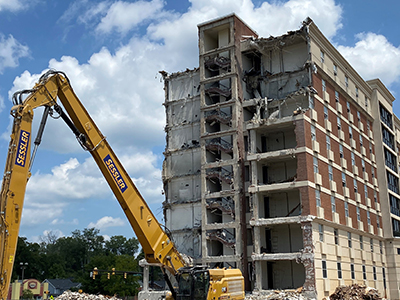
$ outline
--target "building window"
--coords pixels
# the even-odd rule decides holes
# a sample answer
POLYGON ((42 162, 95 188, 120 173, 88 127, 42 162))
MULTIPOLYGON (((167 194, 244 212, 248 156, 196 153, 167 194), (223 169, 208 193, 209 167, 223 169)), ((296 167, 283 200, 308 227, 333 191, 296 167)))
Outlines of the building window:
POLYGON ((337 266, 338 278, 341 279, 342 277, 342 275, 341 262, 337 262, 337 266))
POLYGON ((337 76, 338 72, 338 68, 337 65, 334 64, 333 66, 333 70, 334 76, 337 76))
POLYGON ((360 223, 361 219, 360 214, 360 209, 357 205, 356 209, 357 215, 357 219, 360 223))
POLYGON ((342 186, 345 187, 346 187, 346 176, 344 172, 342 172, 342 186))
POLYGON ((321 207, 321 202, 320 193, 319 186, 317 186, 316 190, 315 188, 316 203, 317 207, 321 207))
POLYGON ((355 272, 354 265, 352 262, 350 266, 351 272, 351 279, 355 279, 355 272))
POLYGON ((363 145, 363 138, 361 134, 359 136, 360 147, 364 146, 363 145))
POLYGON ((371 174, 372 178, 375 178, 375 171, 374 167, 371 167, 371 174))
POLYGON ((393 150, 395 151, 394 145, 395 145, 394 139, 394 135, 393 134, 389 132, 389 130, 382 125, 381 127, 382 129, 382 138, 384 143, 393 150))
POLYGON ((335 91, 335 101, 338 102, 339 102, 339 92, 337 91, 335 91))
POLYGON ((358 184, 356 179, 355 178, 353 179, 354 191, 356 193, 358 193, 358 184))
POLYGON ((313 157, 313 161, 314 173, 319 173, 318 163, 318 159, 317 157, 313 157))
POLYGON ((367 221, 368 225, 371 225, 370 213, 371 212, 367 211, 367 221))
POLYGON ((350 125, 349 127, 349 138, 352 139, 353 135, 352 127, 350 125))
POLYGON ((323 78, 322 80, 322 91, 325 92, 326 90, 326 82, 323 78))
POLYGON ((378 215, 376 215, 377 228, 379 229, 380 227, 380 219, 378 215))
POLYGON ((365 265, 362 265, 363 279, 364 280, 368 279, 367 278, 366 275, 366 269, 365 265))
POLYGON ((349 217, 349 213, 348 202, 344 202, 345 212, 345 216, 346 218, 349 217))
POLYGON ((383 248, 382 241, 379 241, 379 244, 380 254, 383 254, 383 248))
POLYGON ((387 170, 387 174, 388 188, 393 192, 399 194, 399 179, 394 175, 388 171, 387 170))
POLYGON ((377 199, 377 193, 374 189, 374 202, 377 203, 378 202, 377 199))
POLYGON ((310 109, 314 109, 315 107, 314 97, 313 96, 309 96, 309 105, 310 109))
POLYGON ((369 150, 371 155, 373 153, 372 149, 373 151, 372 147, 372 143, 370 141, 369 146, 369 150))
POLYGON ((364 249, 363 244, 363 237, 361 234, 359 237, 360 249, 363 250, 364 249))
POLYGON ((328 120, 329 112, 328 114, 329 110, 327 106, 324 106, 324 119, 327 120, 328 120))
POLYGON ((322 272, 323 278, 327 278, 327 265, 325 260, 322 260, 322 272))
POLYGON ((330 136, 326 135, 326 143, 327 151, 331 150, 331 141, 330 136))
POLYGON ((311 124, 311 137, 314 142, 316 139, 316 128, 315 126, 311 124))
POLYGON ((338 229, 335 228, 334 231, 334 239, 335 245, 339 245, 339 238, 338 229))
POLYGON ((362 167, 362 172, 365 172, 365 160, 363 159, 361 159, 362 167))
POLYGON ((371 252, 374 252, 374 247, 373 240, 371 237, 370 242, 370 248, 371 252))
POLYGON ((360 97, 359 96, 359 91, 358 87, 355 88, 356 98, 360 97))
POLYGON ((350 104, 347 100, 346 107, 347 105, 347 112, 350 113, 350 104))
POLYGON ((340 144, 339 145, 340 158, 343 158, 344 156, 343 150, 343 146, 344 145, 340 144))
POLYGON ((338 115, 337 120, 337 124, 338 130, 341 130, 341 119, 338 115))
POLYGON ((368 119, 367 122, 367 130, 370 131, 370 123, 368 119))
POLYGON ((365 108, 368 108, 368 103, 369 101, 367 97, 365 95, 365 108))
POLYGON ((335 213, 336 212, 336 208, 335 197, 333 196, 331 196, 331 203, 332 213, 335 213))
POLYGON ((332 165, 328 165, 329 180, 332 181, 333 181, 333 169, 332 165))
POLYGON ((357 116, 358 122, 361 122, 361 116, 360 111, 357 111, 357 116))
POLYGON ((319 224, 319 241, 322 242, 324 241, 324 232, 323 225, 319 224))
POLYGON ((347 76, 345 76, 345 83, 346 89, 349 85, 349 81, 347 76))
POLYGON ((383 280, 384 289, 386 289, 386 279, 385 268, 382 268, 382 272, 383 280))
POLYGON ((364 184, 364 194, 366 200, 368 197, 368 188, 366 184, 364 184))
POLYGON ((325 53, 322 51, 320 51, 321 64, 322 63, 324 63, 325 59, 325 53))
POLYGON ((354 152, 351 152, 351 162, 354 167, 355 165, 355 156, 354 152))
POLYGON ((381 121, 387 125, 390 129, 393 129, 392 124, 392 117, 391 113, 387 110, 386 110, 382 104, 379 104, 380 112, 381 121))
POLYGON ((351 232, 348 232, 348 247, 351 248, 352 248, 352 241, 351 232))
POLYGON ((373 266, 373 278, 375 282, 377 279, 376 272, 376 268, 377 267, 373 266))

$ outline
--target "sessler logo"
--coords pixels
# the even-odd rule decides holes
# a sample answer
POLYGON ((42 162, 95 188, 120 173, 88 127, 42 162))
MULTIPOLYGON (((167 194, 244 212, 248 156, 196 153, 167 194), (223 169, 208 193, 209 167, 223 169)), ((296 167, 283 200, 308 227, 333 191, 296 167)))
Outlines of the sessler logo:
POLYGON ((15 164, 20 166, 23 167, 25 166, 26 158, 28 149, 30 134, 29 132, 22 130, 21 129, 20 135, 17 153, 15 164))
POLYGON ((109 171, 113 177, 118 186, 122 193, 127 189, 127 185, 126 184, 114 163, 110 155, 107 155, 103 160, 105 163, 109 171))

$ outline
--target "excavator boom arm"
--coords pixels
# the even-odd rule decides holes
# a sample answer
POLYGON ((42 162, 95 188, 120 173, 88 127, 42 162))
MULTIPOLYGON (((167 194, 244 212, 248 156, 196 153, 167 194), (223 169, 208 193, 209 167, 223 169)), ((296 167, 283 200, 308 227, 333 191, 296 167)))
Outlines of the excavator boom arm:
POLYGON ((50 71, 43 76, 30 93, 28 97, 13 107, 11 112, 14 117, 14 121, 1 191, 0 250, 0 279, 1 299, 6 299, 9 287, 13 265, 26 186, 28 180, 30 176, 29 167, 31 160, 30 151, 31 139, 31 127, 34 109, 41 106, 47 106, 62 114, 61 108, 56 102, 58 97, 71 121, 70 127, 75 128, 74 132, 82 146, 90 152, 125 213, 143 249, 147 262, 160 264, 171 273, 175 275, 178 269, 185 266, 185 262, 153 214, 106 140, 74 92, 65 74, 54 71, 50 71))

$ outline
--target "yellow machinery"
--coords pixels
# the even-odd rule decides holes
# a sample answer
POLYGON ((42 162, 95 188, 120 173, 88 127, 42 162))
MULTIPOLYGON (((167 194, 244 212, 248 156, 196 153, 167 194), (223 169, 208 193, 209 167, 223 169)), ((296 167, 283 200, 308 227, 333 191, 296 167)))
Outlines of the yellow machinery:
POLYGON ((37 84, 30 90, 26 90, 15 93, 13 97, 14 105, 10 111, 14 119, 1 191, 0 248, 0 282, 1 300, 7 299, 16 248, 27 181, 31 175, 30 170, 37 148, 40 143, 47 116, 56 114, 62 118, 72 130, 78 141, 85 150, 90 152, 124 211, 144 251, 147 262, 161 265, 173 298, 178 300, 201 299, 244 299, 244 279, 239 269, 208 269, 204 267, 190 267, 186 263, 158 222, 100 131, 84 107, 75 94, 66 75, 61 72, 50 70, 42 76, 37 84), (34 143, 35 146, 31 156, 31 127, 34 114, 33 110, 38 107, 45 107, 41 123, 34 143), (167 271, 176 277, 178 288, 174 288, 165 271, 167 271), (57 98, 61 102, 66 112, 57 103, 57 98), (27 93, 26 100, 21 98, 27 93))

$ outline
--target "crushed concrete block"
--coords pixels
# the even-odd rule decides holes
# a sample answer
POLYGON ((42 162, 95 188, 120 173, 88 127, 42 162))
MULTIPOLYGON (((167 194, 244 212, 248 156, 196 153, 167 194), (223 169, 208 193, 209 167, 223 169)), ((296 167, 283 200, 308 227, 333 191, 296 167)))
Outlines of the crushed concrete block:
POLYGON ((382 299, 379 294, 379 292, 375 289, 364 285, 352 284, 354 285, 345 286, 341 286, 337 287, 334 293, 330 295, 329 300, 382 300, 382 299))
POLYGON ((121 300, 115 296, 111 297, 110 296, 98 295, 89 294, 85 293, 73 292, 69 291, 65 291, 65 292, 56 298, 54 299, 57 300, 121 300))

